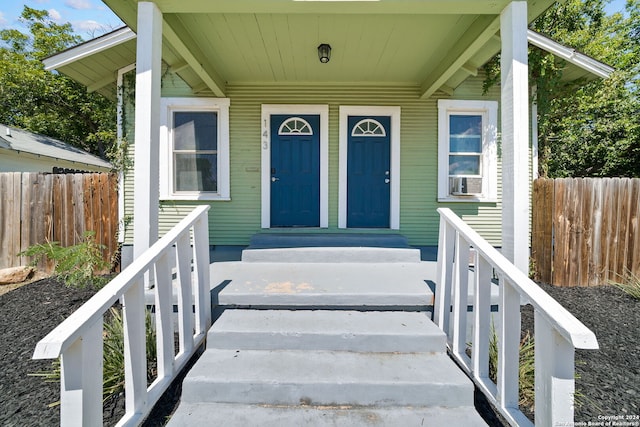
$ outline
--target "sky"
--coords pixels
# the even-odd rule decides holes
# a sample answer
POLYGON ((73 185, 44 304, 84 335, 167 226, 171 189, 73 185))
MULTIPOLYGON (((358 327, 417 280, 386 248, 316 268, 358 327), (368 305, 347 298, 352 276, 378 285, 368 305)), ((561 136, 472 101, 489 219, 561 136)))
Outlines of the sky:
MULTIPOLYGON (((98 36, 114 29, 121 27, 123 23, 100 0, 0 0, 0 29, 13 28, 23 30, 18 20, 24 5, 40 10, 48 10, 51 18, 59 24, 70 22, 74 29, 75 33, 86 39, 98 36)), ((624 9, 625 0, 612 0, 606 7, 607 13, 613 13, 624 9)))
POLYGON ((98 36, 124 25, 116 15, 100 0, 0 0, 0 29, 14 28, 24 30, 18 19, 23 10, 24 5, 34 9, 47 10, 54 21, 60 24, 71 23, 75 33, 86 39, 98 36))

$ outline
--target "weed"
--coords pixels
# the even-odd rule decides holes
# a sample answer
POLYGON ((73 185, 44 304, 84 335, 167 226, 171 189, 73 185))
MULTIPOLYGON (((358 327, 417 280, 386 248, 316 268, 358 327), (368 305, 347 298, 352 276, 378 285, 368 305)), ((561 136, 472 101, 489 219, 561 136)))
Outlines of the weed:
MULTIPOLYGON (((533 411, 535 400, 535 349, 533 336, 527 331, 522 338, 519 345, 519 403, 520 407, 525 407, 533 411)), ((493 324, 489 344, 489 377, 494 383, 497 382, 498 362, 498 340, 497 333, 493 324)))
MULTIPOLYGON (((111 307, 109 318, 104 324, 103 341, 103 401, 124 391, 125 380, 124 359, 124 325, 121 310, 111 307)), ((156 336, 150 313, 146 312, 145 324, 146 328, 147 383, 151 383, 157 374, 156 361, 156 336)), ((37 372, 29 375, 42 377, 45 382, 59 382, 61 372, 59 359, 53 361, 51 370, 37 372)), ((55 406, 61 402, 54 402, 48 406, 55 406)))
POLYGON ((92 287, 103 287, 109 279, 95 274, 96 271, 103 271, 109 267, 109 263, 104 260, 102 252, 106 247, 95 242, 95 231, 86 231, 83 235, 81 243, 67 247, 60 246, 59 242, 48 242, 34 245, 17 255, 22 256, 35 257, 30 265, 35 266, 45 258, 55 263, 54 274, 68 287, 83 288, 87 286, 92 287))
POLYGON ((619 282, 613 281, 609 283, 615 286, 634 298, 640 300, 640 276, 634 274, 631 270, 627 269, 623 275, 620 275, 621 281, 619 282))

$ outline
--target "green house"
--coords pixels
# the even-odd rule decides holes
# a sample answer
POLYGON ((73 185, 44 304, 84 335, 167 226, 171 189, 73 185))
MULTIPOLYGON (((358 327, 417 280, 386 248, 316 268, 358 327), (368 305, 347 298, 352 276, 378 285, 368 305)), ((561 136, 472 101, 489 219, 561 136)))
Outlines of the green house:
POLYGON ((450 207, 494 246, 501 246, 518 267, 527 269, 529 241, 529 189, 536 170, 535 104, 531 104, 527 64, 528 42, 551 51, 568 64, 565 78, 606 77, 612 69, 527 29, 528 24, 554 2, 547 0, 512 2, 505 0, 381 0, 377 1, 199 0, 140 2, 133 0, 104 0, 128 26, 46 59, 44 64, 79 81, 91 89, 119 99, 119 136, 127 142, 134 164, 122 179, 125 259, 137 256, 198 204, 210 204, 209 227, 211 246, 246 246, 257 233, 402 234, 416 247, 436 247, 438 236, 438 207, 450 207), (502 82, 483 94, 483 64, 501 52, 502 82))

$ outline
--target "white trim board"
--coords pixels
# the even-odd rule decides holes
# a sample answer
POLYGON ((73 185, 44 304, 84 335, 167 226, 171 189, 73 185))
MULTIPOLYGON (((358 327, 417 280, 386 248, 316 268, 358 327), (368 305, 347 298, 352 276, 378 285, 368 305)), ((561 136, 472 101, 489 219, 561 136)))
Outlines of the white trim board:
POLYGON ((328 181, 329 159, 329 135, 328 131, 329 121, 329 105, 262 104, 261 117, 261 227, 267 229, 271 227, 270 208, 270 181, 271 142, 270 131, 270 116, 275 114, 302 115, 308 114, 320 116, 320 228, 328 228, 328 213, 329 185, 328 181))
POLYGON ((390 140, 391 144, 391 168, 390 175, 391 179, 390 198, 390 229, 396 230, 400 228, 400 138, 401 108, 397 106, 340 106, 339 110, 340 122, 339 151, 339 199, 338 228, 347 228, 347 172, 348 140, 348 116, 389 116, 391 124, 390 140))
POLYGON ((106 50, 136 38, 136 34, 128 27, 123 27, 101 36, 46 58, 42 61, 47 71, 57 69, 106 50))

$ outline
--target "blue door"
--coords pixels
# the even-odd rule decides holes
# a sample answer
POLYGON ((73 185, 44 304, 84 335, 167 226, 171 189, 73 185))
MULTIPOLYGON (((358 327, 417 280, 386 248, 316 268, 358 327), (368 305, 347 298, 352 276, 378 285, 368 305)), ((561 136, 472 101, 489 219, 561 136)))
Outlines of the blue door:
POLYGON ((390 116, 348 116, 347 176, 347 227, 358 228, 390 228, 390 116))
POLYGON ((320 115, 272 115, 270 124, 271 134, 271 201, 270 214, 272 227, 320 227, 320 140, 319 133, 320 115))

